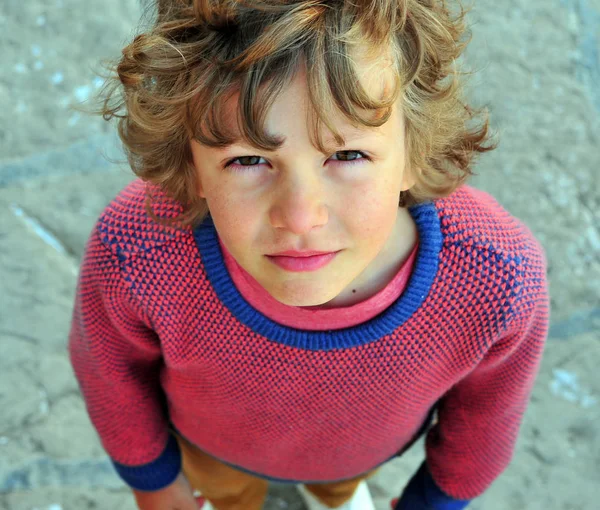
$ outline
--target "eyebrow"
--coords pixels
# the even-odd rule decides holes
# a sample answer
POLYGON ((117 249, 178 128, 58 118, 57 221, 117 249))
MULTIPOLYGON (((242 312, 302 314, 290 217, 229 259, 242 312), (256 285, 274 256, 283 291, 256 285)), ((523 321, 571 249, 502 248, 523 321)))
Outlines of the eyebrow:
MULTIPOLYGON (((370 131, 360 131, 356 132, 352 132, 349 134, 341 133, 347 145, 356 141, 365 139, 371 136, 379 138, 383 136, 381 133, 370 131)), ((233 142, 219 151, 223 151, 227 150, 233 146, 249 147, 261 150, 263 150, 245 141, 243 138, 240 137, 233 140, 233 142)), ((336 144, 334 139, 328 137, 324 142, 325 147, 330 149, 345 146, 336 144)), ((287 137, 275 133, 274 136, 282 140, 282 145, 286 145, 287 137)), ((275 152, 278 150, 276 149, 270 152, 275 152)))

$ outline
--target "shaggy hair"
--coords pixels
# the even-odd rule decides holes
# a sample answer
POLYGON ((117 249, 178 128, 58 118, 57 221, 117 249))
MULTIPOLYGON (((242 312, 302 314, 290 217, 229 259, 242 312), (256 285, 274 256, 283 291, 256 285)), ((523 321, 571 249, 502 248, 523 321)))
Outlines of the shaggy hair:
POLYGON ((379 126, 389 119, 393 105, 398 97, 405 117, 405 144, 408 168, 414 169, 415 185, 399 198, 399 205, 404 207, 449 195, 472 175, 473 156, 497 148, 489 140, 487 109, 473 109, 463 101, 465 86, 457 61, 471 38, 464 40, 466 11, 456 0, 461 12, 453 18, 445 0, 159 0, 150 5, 156 15, 148 29, 123 48, 120 60, 109 62, 107 79, 99 94, 102 106, 93 112, 107 119, 118 117, 118 130, 129 164, 137 176, 156 185, 183 206, 183 213, 174 220, 183 225, 196 225, 208 212, 205 201, 197 196, 197 177, 190 146, 192 138, 209 147, 224 147, 236 141, 236 135, 226 132, 223 120, 224 102, 235 93, 239 93, 237 114, 243 139, 260 150, 275 150, 282 142, 267 135, 263 125, 270 104, 296 73, 301 62, 305 63, 313 118, 312 143, 320 150, 324 150, 319 128, 324 124, 341 146, 345 142, 330 118, 331 111, 341 111, 354 126, 379 126), (358 49, 375 59, 384 54, 390 60, 395 80, 384 99, 370 98, 360 84, 353 56, 358 49), (484 113, 484 121, 468 124, 484 113))

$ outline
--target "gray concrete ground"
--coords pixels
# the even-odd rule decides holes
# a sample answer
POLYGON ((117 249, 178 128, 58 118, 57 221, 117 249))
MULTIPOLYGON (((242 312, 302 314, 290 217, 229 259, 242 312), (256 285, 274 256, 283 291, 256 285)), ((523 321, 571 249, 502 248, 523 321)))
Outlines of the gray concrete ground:
MULTIPOLYGON (((99 211, 132 178, 125 165, 111 165, 101 155, 119 156, 113 126, 70 110, 68 104, 86 99, 94 90, 98 58, 118 56, 120 48, 131 38, 139 12, 138 0, 109 0, 93 4, 64 0, 3 1, 0 5, 0 45, 3 54, 0 83, 0 510, 134 509, 132 497, 112 471, 88 419, 66 356, 66 342, 78 264, 85 240, 99 211)), ((470 16, 474 37, 467 54, 467 64, 480 71, 470 80, 474 102, 490 106, 492 125, 501 131, 500 149, 481 158, 473 184, 494 194, 507 209, 527 223, 548 251, 552 299, 552 326, 542 368, 525 418, 513 463, 484 496, 472 503, 473 510, 591 510, 600 508, 600 375, 600 188, 600 0, 475 1, 475 10, 470 16)), ((388 465, 369 483, 379 509, 385 510, 418 464, 423 454, 421 443, 404 457, 388 465)), ((292 488, 274 485, 267 508, 303 508, 292 488)))

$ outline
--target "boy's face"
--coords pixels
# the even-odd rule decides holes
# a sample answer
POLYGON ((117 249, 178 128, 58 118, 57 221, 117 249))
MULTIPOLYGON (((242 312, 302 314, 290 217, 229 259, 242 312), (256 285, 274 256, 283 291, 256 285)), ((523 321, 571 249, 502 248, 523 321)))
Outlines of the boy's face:
MULTIPOLYGON (((247 272, 278 301, 291 306, 311 306, 327 303, 332 306, 346 306, 377 293, 393 276, 415 242, 416 227, 408 211, 398 207, 400 192, 413 185, 405 169, 403 114, 397 107, 383 126, 356 131, 341 114, 336 120, 347 141, 347 146, 333 148, 326 156, 310 143, 307 119, 308 98, 304 71, 300 71, 289 87, 278 96, 268 114, 266 125, 270 133, 284 136, 287 140, 279 150, 271 153, 248 146, 236 145, 223 149, 208 148, 193 140, 191 146, 199 178, 199 193, 206 200, 216 228, 223 243, 242 268, 247 272), (307 257, 308 253, 299 253, 291 257, 274 255, 292 250, 297 252, 318 251, 326 254, 307 257)), ((364 72, 363 83, 369 92, 381 94, 385 85, 381 72, 364 72)), ((228 104, 229 120, 235 119, 236 96, 228 104)), ((324 138, 331 142, 331 132, 324 138)))

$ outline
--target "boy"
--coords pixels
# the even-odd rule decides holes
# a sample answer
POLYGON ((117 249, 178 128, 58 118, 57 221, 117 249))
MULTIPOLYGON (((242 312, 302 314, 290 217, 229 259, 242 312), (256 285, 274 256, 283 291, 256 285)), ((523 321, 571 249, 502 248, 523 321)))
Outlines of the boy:
POLYGON ((90 237, 82 265, 70 339, 70 356, 94 425, 120 476, 131 486, 140 510, 201 508, 259 510, 264 503, 269 479, 296 483, 309 509, 373 510, 365 480, 381 465, 402 453, 426 432, 426 460, 393 505, 396 510, 459 510, 484 491, 508 464, 539 364, 548 327, 548 299, 544 251, 528 229, 487 194, 465 185, 474 154, 487 151, 487 124, 472 132, 464 126, 474 113, 460 100, 461 86, 451 71, 461 50, 462 17, 453 21, 443 3, 402 0, 376 2, 163 2, 156 25, 125 48, 116 70, 126 93, 121 104, 101 112, 108 118, 127 108, 118 128, 139 179, 130 185, 105 209, 90 237))

